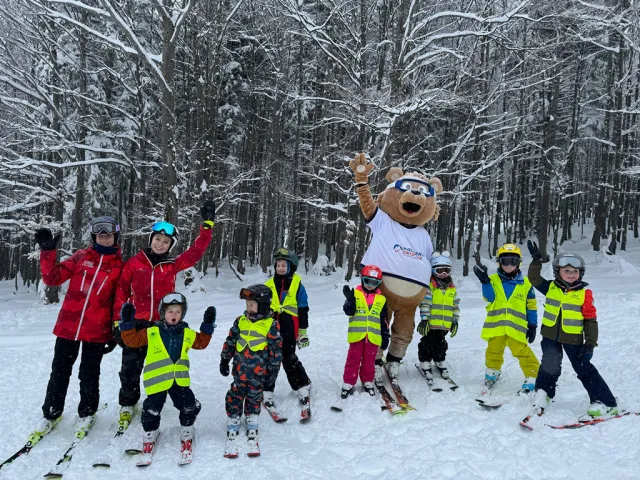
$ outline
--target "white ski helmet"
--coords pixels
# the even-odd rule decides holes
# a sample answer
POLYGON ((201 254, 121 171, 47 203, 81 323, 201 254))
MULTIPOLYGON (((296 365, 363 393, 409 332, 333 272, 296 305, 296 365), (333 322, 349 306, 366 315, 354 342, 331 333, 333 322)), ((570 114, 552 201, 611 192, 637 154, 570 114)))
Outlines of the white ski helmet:
POLYGON ((436 268, 441 267, 447 267, 452 268, 452 262, 450 256, 450 254, 447 250, 442 252, 434 252, 431 259, 432 274, 436 275, 436 268))

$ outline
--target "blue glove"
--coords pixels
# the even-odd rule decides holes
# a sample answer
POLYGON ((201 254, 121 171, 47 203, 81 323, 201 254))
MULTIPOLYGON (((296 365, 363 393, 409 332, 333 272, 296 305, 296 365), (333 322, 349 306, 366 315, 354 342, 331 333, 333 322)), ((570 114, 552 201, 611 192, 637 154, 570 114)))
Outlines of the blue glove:
POLYGON ((474 273, 482 284, 490 283, 490 279, 488 274, 487 273, 487 267, 483 265, 475 265, 473 268, 474 273))
POLYGON ((122 307, 120 312, 121 320, 117 327, 121 331, 130 330, 135 328, 135 314, 136 310, 133 304, 125 303, 122 307))
POLYGON ((452 324, 450 331, 450 337, 452 338, 456 336, 458 329, 458 321, 453 319, 452 324))
POLYGON ((527 340, 530 345, 535 339, 536 335, 537 325, 532 324, 528 324, 528 329, 526 335, 527 340))
POLYGON ((581 359, 586 355, 592 356, 594 351, 594 346, 586 344, 583 344, 577 355, 577 359, 581 359))

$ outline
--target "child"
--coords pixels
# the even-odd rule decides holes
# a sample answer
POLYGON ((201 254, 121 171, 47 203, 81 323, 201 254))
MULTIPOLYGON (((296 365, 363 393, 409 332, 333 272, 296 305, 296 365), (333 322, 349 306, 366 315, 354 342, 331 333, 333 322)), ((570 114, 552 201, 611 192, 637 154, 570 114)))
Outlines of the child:
POLYGON ((457 334, 460 314, 459 306, 460 300, 455 286, 451 277, 452 265, 449 252, 435 252, 431 258, 432 272, 430 287, 420 305, 420 314, 421 320, 416 330, 422 337, 418 346, 419 367, 427 380, 431 380, 433 376, 431 368, 431 361, 433 360, 443 379, 449 379, 448 367, 444 363, 448 346, 446 339, 447 332, 451 332, 451 339, 457 334))
POLYGON ((343 289, 343 293, 346 298, 343 308, 344 313, 349 316, 348 341, 350 345, 345 365, 341 398, 345 399, 352 394, 359 374, 365 392, 375 397, 373 381, 375 374, 375 360, 379 348, 385 351, 389 343, 389 332, 386 299, 380 292, 379 287, 382 280, 382 272, 380 268, 374 265, 367 265, 361 271, 361 285, 351 290, 346 284, 343 289))
MULTIPOLYGON (((183 253, 174 257, 171 253, 178 243, 178 232, 175 226, 167 222, 156 222, 152 227, 149 235, 148 246, 126 262, 119 282, 113 307, 114 325, 114 334, 117 340, 120 337, 118 323, 122 306, 127 302, 132 303, 136 309, 135 325, 137 330, 152 326, 155 321, 162 320, 158 315, 158 303, 163 296, 175 290, 175 283, 178 273, 195 265, 203 256, 211 240, 215 214, 215 203, 208 199, 203 205, 200 212, 203 221, 200 232, 193 245, 183 253)), ((120 341, 123 348, 121 368, 119 375, 121 386, 119 394, 120 414, 120 421, 127 422, 131 420, 135 406, 140 397, 140 377, 147 347, 139 349, 129 348, 120 341)))
MULTIPOLYGON (((274 256, 274 276, 265 283, 272 291, 271 309, 274 313, 274 319, 278 322, 282 339, 282 364, 291 388, 297 391, 301 408, 301 415, 304 420, 310 418, 310 386, 311 382, 301 362, 296 354, 296 345, 301 349, 309 347, 309 339, 307 334, 309 309, 307 293, 301 282, 301 278, 296 272, 299 260, 295 253, 284 248, 279 248, 274 256)), ((272 415, 277 415, 277 411, 274 401, 273 394, 278 373, 276 370, 269 378, 269 383, 264 386, 264 400, 265 406, 272 415)))
POLYGON ((187 323, 183 321, 187 311, 187 300, 181 293, 173 292, 163 297, 160 302, 159 311, 161 321, 146 329, 137 330, 135 322, 136 308, 128 302, 122 307, 120 327, 123 342, 130 348, 139 348, 148 345, 145 362, 143 381, 147 397, 143 403, 142 420, 143 432, 143 453, 152 455, 159 432, 161 412, 168 394, 176 408, 180 411, 181 437, 183 461, 190 462, 191 454, 191 446, 194 436, 193 425, 201 408, 200 402, 196 399, 190 385, 188 353, 190 349, 205 349, 208 345, 215 328, 216 307, 208 307, 198 333, 188 327, 187 323))
POLYGON ((276 375, 280 367, 282 356, 282 341, 279 331, 278 322, 273 319, 271 291, 266 285, 256 284, 240 290, 240 298, 246 300, 246 311, 235 320, 221 352, 220 371, 223 376, 228 376, 230 372, 229 363, 233 357, 233 381, 226 396, 227 430, 227 443, 224 456, 228 458, 235 458, 239 454, 236 440, 243 409, 246 417, 249 456, 259 456, 258 438, 258 420, 263 399, 263 385, 271 384, 276 381, 271 378, 276 375))
POLYGON ((487 267, 482 265, 474 265, 474 272, 482 284, 483 297, 489 303, 486 308, 487 315, 481 334, 482 338, 487 340, 485 386, 480 395, 487 395, 498 379, 504 359, 504 350, 506 346, 510 348, 512 355, 518 359, 525 378, 520 393, 532 392, 539 367, 539 362, 527 343, 532 343, 535 339, 537 324, 537 309, 534 291, 528 279, 523 276, 519 268, 523 258, 520 250, 515 244, 504 244, 498 250, 498 272, 489 276, 487 272, 487 267))
POLYGON ((528 247, 533 259, 528 271, 529 278, 534 287, 546 296, 545 307, 541 330, 542 340, 541 345, 543 354, 541 368, 535 383, 535 394, 532 415, 542 415, 546 407, 555 396, 556 384, 561 373, 562 349, 566 352, 573 368, 588 393, 591 404, 582 420, 616 415, 618 411, 616 400, 609 388, 591 361, 598 338, 597 312, 594 304, 592 290, 584 288, 589 284, 583 281, 585 266, 583 259, 578 254, 564 253, 556 256, 553 261, 554 280, 546 280, 540 274, 542 266, 542 256, 536 244, 529 241, 528 247))

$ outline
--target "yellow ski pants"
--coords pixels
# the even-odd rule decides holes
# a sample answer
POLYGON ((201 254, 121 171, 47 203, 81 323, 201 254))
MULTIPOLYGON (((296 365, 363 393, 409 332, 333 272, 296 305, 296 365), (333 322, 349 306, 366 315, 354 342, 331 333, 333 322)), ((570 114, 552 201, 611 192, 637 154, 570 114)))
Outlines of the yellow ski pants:
POLYGON ((493 337, 488 340, 488 345, 486 351, 485 363, 487 368, 496 370, 500 370, 504 362, 504 349, 508 346, 513 356, 518 359, 521 369, 526 377, 536 378, 537 376, 540 364, 534 353, 527 343, 520 342, 507 335, 502 336, 493 337))

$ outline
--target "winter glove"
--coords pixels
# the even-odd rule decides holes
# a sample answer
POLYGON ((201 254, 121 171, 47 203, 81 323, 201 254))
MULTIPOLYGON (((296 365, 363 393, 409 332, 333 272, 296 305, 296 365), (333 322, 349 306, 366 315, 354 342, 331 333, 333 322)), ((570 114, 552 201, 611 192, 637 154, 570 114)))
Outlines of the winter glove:
POLYGON ((473 268, 474 273, 482 284, 490 283, 490 279, 487 273, 487 267, 483 265, 475 265, 473 268))
POLYGON ((543 257, 536 242, 533 242, 530 240, 527 241, 527 246, 531 256, 534 261, 542 261, 543 257))
POLYGON ((594 346, 586 344, 584 344, 580 349, 577 355, 577 358, 581 360, 585 355, 592 356, 594 351, 594 346))
POLYGON ((121 320, 118 326, 121 331, 130 330, 135 328, 135 318, 134 320, 136 310, 132 303, 125 303, 121 309, 121 320))
POLYGON ((230 365, 229 367, 230 360, 228 359, 221 359, 220 364, 220 372, 223 376, 227 377, 229 375, 230 371, 230 365))
POLYGON ((216 317, 216 308, 213 306, 209 306, 205 312, 204 315, 203 321, 200 327, 200 332, 210 335, 212 335, 216 327, 215 321, 216 317))
POLYGON ((113 334, 116 342, 120 347, 125 348, 126 344, 124 342, 122 338, 121 333, 119 326, 119 322, 114 322, 113 334))
POLYGON ((383 333, 382 336, 382 341, 381 348, 382 350, 386 350, 388 348, 390 339, 390 334, 388 333, 383 333))
POLYGON ((61 234, 59 233, 53 238, 51 231, 47 228, 42 228, 37 230, 35 234, 35 241, 39 244, 41 251, 46 251, 55 250, 58 242, 60 238, 61 234))
POLYGON ((203 222, 203 228, 207 229, 214 227, 215 213, 215 202, 212 200, 206 200, 202 206, 200 211, 203 222))
POLYGON ((527 340, 529 344, 533 343, 535 339, 536 335, 537 325, 532 324, 528 324, 528 329, 526 335, 527 340))
POLYGON ((452 323, 452 325, 450 329, 450 337, 452 338, 456 336, 458 329, 458 320, 453 320, 452 323))
POLYGON ((423 336, 427 335, 427 334, 429 330, 429 325, 428 320, 421 320, 417 328, 417 332, 421 335, 423 336))
POLYGON ((348 302, 355 302, 355 299, 354 290, 348 287, 350 286, 346 285, 343 288, 343 294, 348 302))
POLYGON ((103 353, 103 355, 105 355, 113 351, 118 344, 117 344, 116 340, 109 340, 109 341, 105 343, 103 353))
POLYGON ((299 334, 297 338, 297 344, 298 348, 302 349, 308 347, 309 345, 309 339, 307 335, 307 330, 305 329, 299 329, 299 334))

